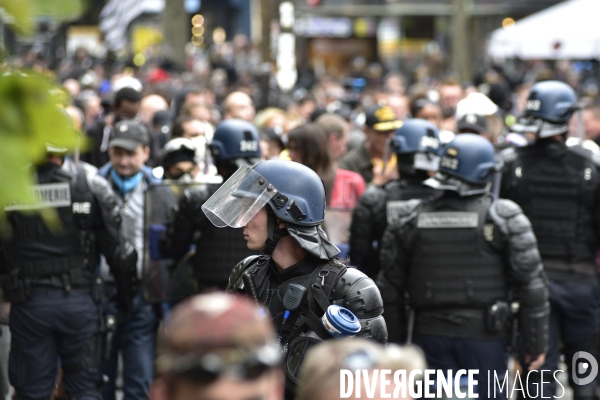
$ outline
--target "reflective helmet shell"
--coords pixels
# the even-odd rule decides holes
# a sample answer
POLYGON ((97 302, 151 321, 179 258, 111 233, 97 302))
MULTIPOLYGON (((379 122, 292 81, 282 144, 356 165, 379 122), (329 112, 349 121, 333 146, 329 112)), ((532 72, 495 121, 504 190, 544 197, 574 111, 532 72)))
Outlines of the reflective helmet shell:
POLYGON ((420 152, 427 152, 439 154, 441 147, 439 139, 439 135, 438 128, 430 122, 423 119, 407 119, 401 127, 396 130, 391 142, 391 149, 397 154, 404 154, 420 152))
POLYGON ((492 179, 495 166, 495 158, 494 147, 487 139, 475 134, 459 134, 444 147, 441 158, 439 172, 456 177, 472 184, 485 184, 492 179))
POLYGON ((255 165, 254 170, 264 177, 268 182, 278 190, 279 194, 272 199, 269 204, 277 216, 282 220, 294 224, 308 226, 320 225, 324 220, 326 196, 324 185, 319 176, 311 169, 299 163, 282 160, 267 160, 255 165))
POLYGON ((237 119, 229 119, 220 123, 216 128, 210 148, 213 156, 215 160, 228 160, 240 158, 261 158, 261 152, 259 142, 259 133, 255 126, 249 122, 237 119))
POLYGON ((531 117, 543 120, 555 124, 564 124, 568 123, 572 115, 579 107, 576 93, 570 86, 565 83, 558 81, 543 81, 535 84, 531 89, 525 107, 525 117, 531 117))

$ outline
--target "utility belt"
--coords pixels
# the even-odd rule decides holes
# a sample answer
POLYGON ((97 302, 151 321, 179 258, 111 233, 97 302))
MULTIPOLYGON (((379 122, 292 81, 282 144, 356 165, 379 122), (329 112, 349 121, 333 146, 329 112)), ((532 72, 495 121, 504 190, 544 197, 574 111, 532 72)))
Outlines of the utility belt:
MULTIPOLYGON (((37 281, 45 279, 58 278, 62 284, 62 288, 65 292, 69 292, 74 289, 89 289, 90 279, 84 275, 84 271, 88 268, 90 261, 90 257, 78 256, 73 257, 55 258, 47 260, 43 260, 26 262, 15 262, 11 263, 11 272, 2 277, 2 283, 4 300, 12 303, 16 303, 25 301, 31 297, 33 288, 41 288, 45 286, 42 282, 40 285, 37 281)), ((45 287, 51 287, 54 285, 48 285, 45 287)))
POLYGON ((416 333, 454 337, 481 339, 509 339, 513 340, 513 324, 516 320, 515 316, 518 311, 518 303, 510 304, 504 301, 498 301, 488 307, 445 307, 423 308, 416 311, 415 325, 414 329, 416 333))

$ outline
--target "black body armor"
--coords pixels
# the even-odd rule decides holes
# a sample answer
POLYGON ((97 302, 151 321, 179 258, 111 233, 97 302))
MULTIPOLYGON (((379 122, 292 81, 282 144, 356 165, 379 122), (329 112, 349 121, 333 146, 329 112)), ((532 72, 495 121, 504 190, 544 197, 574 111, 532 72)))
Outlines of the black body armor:
POLYGON ((181 257, 187 250, 190 244, 194 243, 196 247, 195 254, 191 261, 198 284, 199 290, 212 286, 225 290, 232 270, 239 261, 256 253, 248 249, 241 230, 228 227, 218 228, 211 224, 200 207, 219 187, 215 185, 190 188, 185 191, 173 220, 169 223, 166 231, 160 242, 160 249, 166 256, 181 257))
POLYGON ((100 253, 105 255, 113 273, 126 286, 135 285, 130 276, 135 270, 137 255, 132 246, 119 238, 120 215, 114 194, 105 180, 97 176, 87 176, 83 168, 76 166, 69 160, 65 160, 63 167, 51 163, 38 167, 37 184, 33 189, 39 203, 35 205, 25 205, 16 200, 5 207, 12 230, 12 238, 2 242, 3 261, 7 275, 3 276, 5 295, 9 301, 18 302, 30 297, 32 287, 51 287, 62 288, 66 291, 84 288, 90 290, 100 253), (50 207, 55 208, 60 226, 49 227, 38 214, 27 214, 22 211, 34 207, 50 207))
POLYGON ((502 154, 506 162, 503 178, 501 195, 514 201, 522 207, 523 211, 531 221, 545 269, 552 280, 594 280, 597 273, 595 255, 599 240, 598 235, 599 221, 598 191, 600 181, 598 167, 599 163, 589 150, 578 147, 567 147, 564 143, 552 140, 543 140, 530 146, 517 149, 507 149, 502 154))
POLYGON ((373 186, 368 188, 360 199, 353 212, 350 239, 350 261, 369 276, 374 278, 379 271, 379 250, 373 246, 374 242, 380 243, 389 219, 395 217, 395 211, 398 201, 413 199, 424 199, 432 197, 438 194, 435 190, 422 184, 422 180, 406 178, 391 182, 382 187, 373 186))

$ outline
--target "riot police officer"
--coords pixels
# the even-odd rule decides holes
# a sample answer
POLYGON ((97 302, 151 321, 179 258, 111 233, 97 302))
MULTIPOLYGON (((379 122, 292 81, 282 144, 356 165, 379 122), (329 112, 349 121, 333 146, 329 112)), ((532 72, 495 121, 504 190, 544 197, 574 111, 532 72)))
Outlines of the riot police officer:
MULTIPOLYGON (((569 130, 568 123, 575 111, 579 109, 576 94, 567 84, 556 81, 544 81, 536 84, 532 87, 527 100, 525 114, 516 127, 518 131, 535 135, 535 142, 528 147, 506 149, 501 154, 505 161, 502 181, 501 196, 517 202, 531 221, 538 243, 543 265, 548 276, 551 309, 550 326, 550 345, 544 369, 555 371, 559 360, 558 337, 562 339, 565 361, 570 370, 575 365, 571 362, 586 362, 572 359, 579 350, 594 354, 598 343, 599 323, 598 287, 595 255, 600 243, 600 225, 599 160, 597 155, 579 146, 567 147, 565 141, 569 130)), ((574 370, 568 375, 576 399, 596 398, 594 381, 583 384, 574 382, 573 375, 578 372, 574 370)), ((544 395, 555 395, 556 385, 553 380, 545 385, 544 395)))
POLYGON ((520 325, 530 369, 537 369, 543 362, 548 340, 547 328, 549 311, 547 285, 536 243, 529 221, 514 202, 502 199, 494 201, 488 190, 496 165, 493 145, 479 135, 464 134, 456 137, 444 148, 438 174, 424 183, 443 193, 440 198, 429 200, 408 200, 398 210, 398 219, 389 225, 384 235, 380 255, 381 271, 377 281, 384 299, 386 321, 398 317, 393 311, 406 290, 409 304, 414 313, 414 330, 411 322, 409 328, 414 331, 415 342, 423 348, 430 368, 446 370, 478 369, 479 398, 487 398, 488 371, 503 377, 507 369, 507 323, 513 294, 520 299, 520 325))
MULTIPOLYGON (((167 256, 182 257, 192 244, 196 244, 195 253, 190 261, 197 279, 199 291, 208 287, 215 287, 225 290, 232 268, 239 260, 254 254, 246 245, 239 232, 231 228, 218 229, 212 225, 201 211, 201 205, 220 187, 216 185, 205 185, 186 189, 179 202, 177 210, 160 243, 161 251, 167 256)), ((236 119, 229 119, 219 124, 216 128, 211 146, 211 151, 220 175, 226 180, 242 165, 255 165, 260 159, 259 135, 256 128, 248 122, 236 119)))
POLYGON ((98 304, 103 291, 94 270, 98 264, 100 252, 105 256, 118 283, 119 303, 122 309, 131 308, 132 293, 135 289, 135 267, 137 256, 135 249, 119 237, 120 216, 118 206, 111 188, 103 178, 93 175, 87 176, 84 169, 65 156, 66 150, 49 145, 46 163, 36 168, 37 184, 33 189, 37 204, 29 204, 17 199, 5 207, 13 236, 2 242, 3 289, 6 300, 12 303, 10 326, 12 337, 9 370, 11 384, 15 387, 18 398, 49 398, 54 388, 59 357, 63 372, 63 384, 70 399, 102 399, 98 389, 100 379, 98 369, 101 354, 107 345, 101 334, 106 325, 98 304), (25 210, 51 208, 56 211, 60 226, 47 226, 39 214, 26 213, 25 210))
POLYGON ((337 256, 340 250, 331 243, 320 226, 324 219, 326 195, 323 183, 317 174, 307 167, 291 161, 269 160, 257 164, 254 168, 242 167, 203 206, 203 210, 215 226, 243 227, 243 235, 249 249, 263 251, 266 255, 257 255, 244 259, 234 269, 229 280, 228 291, 248 294, 271 312, 286 355, 285 366, 288 378, 286 398, 292 398, 298 370, 308 344, 331 337, 320 321, 331 305, 343 306, 353 312, 360 322, 360 337, 370 338, 382 343, 387 343, 387 330, 382 316, 383 306, 379 291, 372 280, 354 268, 348 268, 337 256))
MULTIPOLYGON (((421 183, 430 177, 431 172, 437 171, 439 160, 438 154, 440 145, 437 127, 426 120, 416 119, 408 119, 395 132, 390 144, 390 149, 396 153, 400 179, 392 181, 382 187, 372 186, 363 194, 353 212, 352 223, 350 229, 350 259, 354 265, 371 277, 376 277, 379 270, 378 250, 373 246, 374 242, 380 243, 384 231, 387 225, 387 219, 394 216, 394 211, 400 200, 406 200, 416 198, 427 198, 437 193, 431 188, 421 183)), ((388 324, 391 338, 397 338, 388 324)))

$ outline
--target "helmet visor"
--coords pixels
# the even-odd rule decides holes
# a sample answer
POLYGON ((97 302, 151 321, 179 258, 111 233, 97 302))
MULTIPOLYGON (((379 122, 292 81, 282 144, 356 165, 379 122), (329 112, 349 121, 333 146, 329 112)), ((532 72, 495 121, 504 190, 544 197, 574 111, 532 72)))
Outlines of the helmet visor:
POLYGON ((212 224, 218 227, 223 227, 227 226, 235 228, 240 228, 247 224, 278 192, 264 177, 248 166, 242 166, 202 205, 202 209, 212 224))

